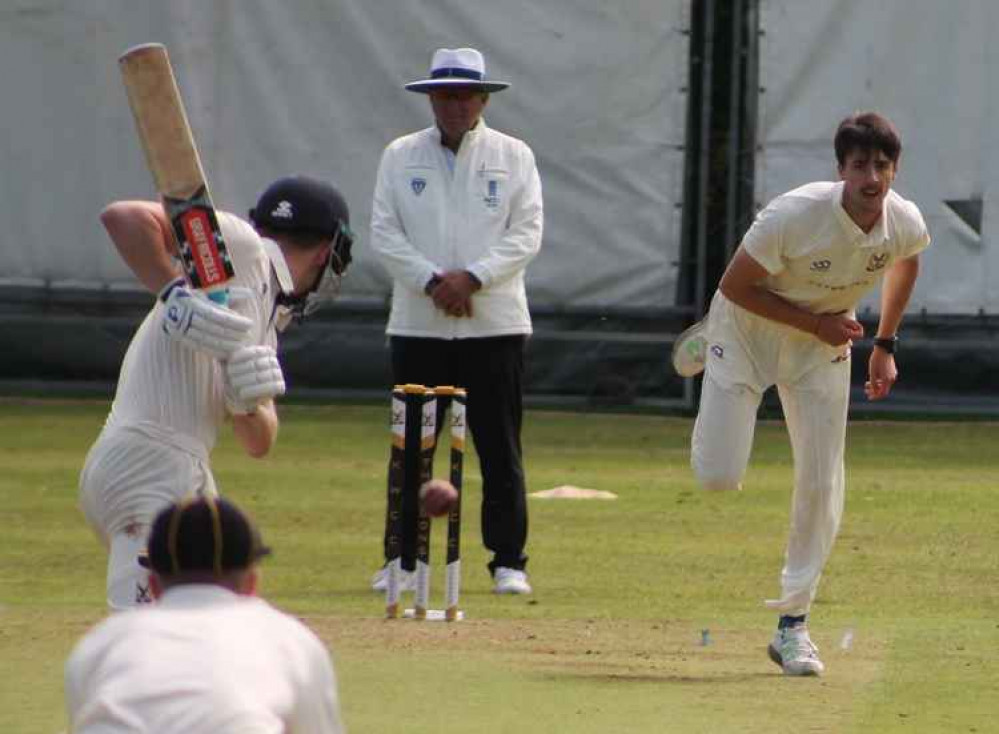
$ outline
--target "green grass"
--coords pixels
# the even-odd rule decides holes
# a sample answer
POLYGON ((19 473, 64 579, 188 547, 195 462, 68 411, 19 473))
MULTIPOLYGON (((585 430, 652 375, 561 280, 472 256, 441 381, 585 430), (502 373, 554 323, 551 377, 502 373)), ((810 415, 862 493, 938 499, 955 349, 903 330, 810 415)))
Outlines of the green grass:
MULTIPOLYGON (((479 469, 471 451, 466 464, 463 605, 469 618, 454 625, 382 620, 382 600, 366 586, 379 561, 388 445, 387 406, 285 406, 279 445, 265 461, 244 459, 229 436, 223 437, 214 459, 220 489, 253 512, 276 553, 264 566, 264 593, 275 604, 302 617, 330 646, 339 676, 344 713, 350 732, 466 732, 989 732, 999 680, 999 617, 996 468, 999 424, 857 422, 849 428, 847 513, 812 614, 812 630, 828 668, 823 679, 785 680, 763 653, 776 619, 760 602, 776 594, 790 502, 791 461, 782 425, 761 423, 744 493, 719 495, 697 491, 687 463, 690 420, 642 415, 531 412, 524 428, 531 491, 567 484, 615 491, 617 501, 531 500, 530 571, 536 593, 527 599, 492 596, 478 529, 479 469), (840 642, 849 629, 854 642, 845 650, 840 642)), ((0 732, 54 734, 64 728, 61 667, 76 638, 103 615, 104 554, 76 507, 76 478, 87 449, 101 427, 106 403, 0 401, 0 732)), ((437 523, 434 550, 439 560, 444 523, 437 523)), ((432 592, 439 604, 442 582, 438 567, 432 592)))

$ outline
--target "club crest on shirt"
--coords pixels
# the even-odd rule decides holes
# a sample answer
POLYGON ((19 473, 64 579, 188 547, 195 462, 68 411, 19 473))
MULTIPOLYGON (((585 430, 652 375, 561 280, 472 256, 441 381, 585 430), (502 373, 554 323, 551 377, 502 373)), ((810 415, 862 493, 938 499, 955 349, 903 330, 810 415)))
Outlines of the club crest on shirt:
POLYGON ((867 272, 873 272, 882 269, 886 266, 888 259, 888 253, 881 253, 877 254, 872 254, 869 259, 866 269, 867 272))
POLYGON ((500 200, 498 189, 498 181, 494 179, 490 179, 487 183, 487 193, 483 200, 488 208, 494 208, 498 207, 500 200))
POLYGON ((420 196, 426 188, 427 182, 425 178, 420 177, 416 177, 411 180, 411 188, 413 192, 416 196, 420 196))
POLYGON ((817 260, 812 262, 810 266, 810 271, 824 272, 829 270, 831 266, 831 261, 827 259, 817 260))

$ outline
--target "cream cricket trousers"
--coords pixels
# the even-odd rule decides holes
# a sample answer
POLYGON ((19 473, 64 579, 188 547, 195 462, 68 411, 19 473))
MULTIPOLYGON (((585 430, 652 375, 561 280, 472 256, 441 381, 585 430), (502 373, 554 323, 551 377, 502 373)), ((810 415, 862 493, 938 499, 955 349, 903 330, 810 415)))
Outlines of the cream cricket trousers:
POLYGON ((802 332, 752 314, 734 305, 719 292, 713 300, 707 330, 708 352, 699 410, 693 431, 691 464, 697 478, 705 489, 740 490, 751 451, 758 408, 764 391, 776 384, 792 446, 794 465, 794 480, 789 533, 781 578, 781 598, 765 603, 782 614, 797 615, 808 613, 839 527, 844 505, 844 448, 850 384, 849 347, 833 348, 802 332))
POLYGON ((147 536, 153 520, 160 509, 191 494, 217 494, 215 483, 206 459, 131 429, 105 429, 88 454, 80 479, 80 505, 87 520, 109 551, 107 574, 107 603, 112 610, 120 610, 151 602, 147 570, 138 564, 138 554, 146 549, 147 536))

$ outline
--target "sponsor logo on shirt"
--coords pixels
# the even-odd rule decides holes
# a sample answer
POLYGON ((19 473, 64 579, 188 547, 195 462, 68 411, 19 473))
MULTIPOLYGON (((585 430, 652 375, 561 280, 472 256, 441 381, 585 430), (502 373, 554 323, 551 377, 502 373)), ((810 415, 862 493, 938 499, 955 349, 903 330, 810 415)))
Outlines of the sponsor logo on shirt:
POLYGON ((873 272, 882 269, 886 266, 888 259, 888 253, 872 254, 866 267, 867 272, 873 272))
POLYGON ((860 287, 867 287, 871 285, 872 280, 862 280, 840 285, 833 285, 821 282, 822 281, 808 280, 808 285, 822 289, 837 292, 851 290, 860 287))
POLYGON ((420 196, 426 188, 427 182, 425 178, 420 177, 416 177, 411 180, 411 188, 413 192, 416 196, 420 196))
POLYGON ((710 346, 710 351, 719 359, 723 358, 724 354, 724 350, 722 346, 717 344, 715 344, 710 346))
POLYGON ((492 208, 498 207, 500 200, 498 192, 498 181, 494 179, 490 179, 487 184, 487 195, 483 198, 487 207, 492 208))
POLYGON ((810 271, 823 272, 828 271, 832 265, 831 261, 827 259, 817 260, 812 262, 810 266, 810 271))

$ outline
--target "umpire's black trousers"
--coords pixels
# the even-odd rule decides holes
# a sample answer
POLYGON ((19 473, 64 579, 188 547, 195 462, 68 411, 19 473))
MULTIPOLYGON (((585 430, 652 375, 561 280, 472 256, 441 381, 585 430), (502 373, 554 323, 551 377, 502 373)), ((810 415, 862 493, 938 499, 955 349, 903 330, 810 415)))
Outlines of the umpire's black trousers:
MULTIPOLYGON (((494 554, 488 566, 491 573, 497 567, 524 568, 528 559, 524 553, 528 527, 525 481, 522 458, 521 432, 523 408, 522 395, 526 337, 522 335, 451 340, 393 336, 390 340, 394 384, 447 385, 467 388, 466 418, 480 462, 483 484, 481 523, 484 546, 494 554)), ((415 497, 403 497, 403 519, 402 566, 407 569, 415 568, 417 510, 415 497)), ((438 419, 438 431, 443 423, 438 419)))

